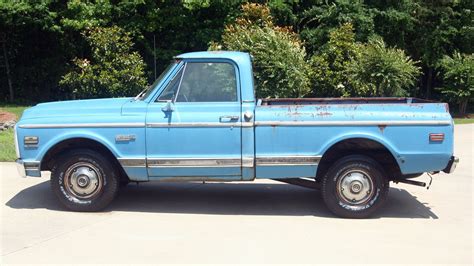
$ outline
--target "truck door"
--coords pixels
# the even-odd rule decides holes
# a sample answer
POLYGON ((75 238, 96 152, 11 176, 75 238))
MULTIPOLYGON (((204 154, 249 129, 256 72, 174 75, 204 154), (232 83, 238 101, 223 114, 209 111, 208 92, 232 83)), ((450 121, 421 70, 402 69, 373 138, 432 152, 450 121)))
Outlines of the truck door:
POLYGON ((238 69, 232 62, 217 59, 213 61, 192 60, 181 63, 179 70, 153 102, 149 104, 147 112, 146 146, 147 150, 147 164, 150 180, 240 180, 242 175, 241 120, 241 109, 239 88, 238 69))

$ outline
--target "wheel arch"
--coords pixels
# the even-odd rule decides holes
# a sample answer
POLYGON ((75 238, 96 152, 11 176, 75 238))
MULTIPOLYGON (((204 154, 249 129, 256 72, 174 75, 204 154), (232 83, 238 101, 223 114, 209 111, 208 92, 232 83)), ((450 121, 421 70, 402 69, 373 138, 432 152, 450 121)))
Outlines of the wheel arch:
POLYGON ((401 176, 401 172, 399 163, 397 160, 398 154, 392 144, 378 137, 368 134, 349 134, 351 135, 340 136, 333 139, 328 142, 323 150, 321 159, 318 165, 316 176, 316 180, 320 180, 334 162, 347 155, 353 155, 358 154, 365 155, 373 159, 379 163, 389 175, 388 177, 391 179, 401 176))
POLYGON ((51 144, 46 147, 42 152, 40 158, 41 166, 41 170, 51 170, 60 155, 70 150, 75 149, 90 149, 100 153, 108 159, 119 171, 122 178, 128 178, 123 168, 119 162, 117 158, 117 151, 112 148, 106 141, 104 141, 97 137, 91 136, 87 136, 80 134, 75 135, 71 135, 59 137, 54 141, 50 141, 51 144))

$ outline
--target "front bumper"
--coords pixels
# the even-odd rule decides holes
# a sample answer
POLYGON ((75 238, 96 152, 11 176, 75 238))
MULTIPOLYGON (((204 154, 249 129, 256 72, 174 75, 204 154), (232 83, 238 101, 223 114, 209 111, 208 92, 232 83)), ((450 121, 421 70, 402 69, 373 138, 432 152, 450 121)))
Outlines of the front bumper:
POLYGON ((16 162, 17 170, 20 176, 24 178, 29 176, 34 177, 41 177, 40 162, 26 162, 20 159, 17 159, 16 162))
POLYGON ((456 167, 459 162, 459 158, 454 156, 451 156, 450 160, 449 160, 448 164, 444 170, 443 168, 443 172, 450 174, 453 173, 456 168, 456 167))
POLYGON ((20 159, 17 159, 16 162, 17 170, 20 176, 20 177, 25 178, 26 178, 26 171, 24 166, 24 162, 20 159))

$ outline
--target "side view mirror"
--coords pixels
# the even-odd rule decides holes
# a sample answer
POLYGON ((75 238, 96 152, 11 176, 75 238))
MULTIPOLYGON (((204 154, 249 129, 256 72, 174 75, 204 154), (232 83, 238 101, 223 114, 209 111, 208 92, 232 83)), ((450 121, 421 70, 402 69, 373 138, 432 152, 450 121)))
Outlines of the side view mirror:
POLYGON ((161 108, 163 112, 170 112, 174 111, 174 105, 171 100, 170 100, 166 101, 165 107, 164 105, 162 108, 161 108))

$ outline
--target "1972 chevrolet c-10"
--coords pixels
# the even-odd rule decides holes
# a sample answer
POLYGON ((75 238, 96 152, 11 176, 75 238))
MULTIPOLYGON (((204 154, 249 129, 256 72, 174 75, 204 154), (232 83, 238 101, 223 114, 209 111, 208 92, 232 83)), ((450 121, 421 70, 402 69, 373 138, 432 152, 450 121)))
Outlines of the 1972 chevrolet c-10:
POLYGON ((447 104, 410 98, 255 99, 251 58, 246 52, 196 52, 179 55, 149 89, 134 98, 124 98, 66 101, 39 104, 26 110, 16 126, 17 164, 22 176, 41 176, 41 171, 51 171, 51 186, 59 201, 69 209, 77 211, 95 211, 106 207, 115 197, 120 186, 129 182, 160 181, 251 181, 257 178, 269 178, 293 184, 321 188, 323 199, 329 209, 338 216, 356 218, 367 217, 382 205, 387 196, 390 181, 417 184, 425 184, 411 179, 425 173, 452 172, 458 160, 453 154, 453 123, 447 104))

